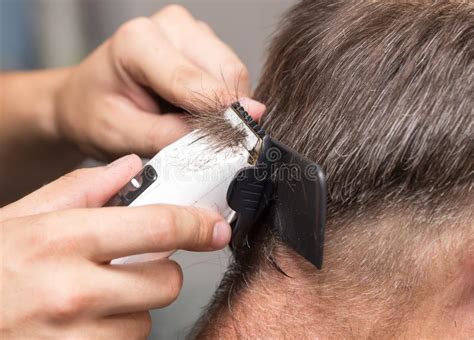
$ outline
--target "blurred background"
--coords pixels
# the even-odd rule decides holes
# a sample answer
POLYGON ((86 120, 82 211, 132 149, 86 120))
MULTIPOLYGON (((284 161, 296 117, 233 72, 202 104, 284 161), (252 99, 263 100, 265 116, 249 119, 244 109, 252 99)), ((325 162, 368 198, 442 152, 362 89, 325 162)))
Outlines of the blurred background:
MULTIPOLYGON (((0 0, 0 67, 1 71, 20 69, 31 69, 72 65, 79 62, 115 31, 124 22, 136 16, 149 16, 164 6, 171 3, 182 4, 190 10, 194 16, 210 24, 219 36, 234 49, 248 67, 254 86, 258 79, 271 33, 275 30, 281 16, 296 0, 191 0, 173 1, 151 0, 0 0)), ((229 253, 225 251, 220 252, 199 254, 179 252, 172 257, 182 265, 184 272, 184 284, 181 296, 172 306, 153 312, 154 324, 151 339, 180 339, 184 338, 208 302, 227 266, 229 253)))

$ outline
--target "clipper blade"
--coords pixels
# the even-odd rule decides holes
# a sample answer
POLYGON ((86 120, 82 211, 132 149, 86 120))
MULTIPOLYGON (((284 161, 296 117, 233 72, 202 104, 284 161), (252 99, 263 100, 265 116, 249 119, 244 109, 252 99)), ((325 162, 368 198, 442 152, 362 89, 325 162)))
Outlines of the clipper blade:
POLYGON ((263 144, 263 140, 266 135, 264 131, 248 113, 245 109, 239 102, 234 102, 231 106, 224 114, 225 117, 234 128, 240 129, 246 133, 246 137, 242 143, 244 147, 250 154, 249 161, 250 165, 255 165, 259 156, 263 144))
POLYGON ((265 138, 265 132, 262 127, 260 127, 256 121, 251 117, 245 109, 239 102, 236 102, 232 104, 232 108, 252 131, 261 138, 265 138))

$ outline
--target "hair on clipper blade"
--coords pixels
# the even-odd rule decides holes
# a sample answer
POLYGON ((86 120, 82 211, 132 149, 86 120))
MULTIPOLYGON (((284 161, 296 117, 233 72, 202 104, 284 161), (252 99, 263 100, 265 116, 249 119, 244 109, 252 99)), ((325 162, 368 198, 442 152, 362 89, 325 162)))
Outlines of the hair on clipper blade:
POLYGON ((188 116, 186 118, 187 123, 189 124, 192 130, 200 130, 202 134, 202 138, 208 139, 210 147, 218 151, 227 148, 232 148, 241 144, 247 135, 246 131, 240 126, 233 126, 224 116, 224 112, 228 109, 228 105, 222 103, 217 99, 215 100, 203 101, 196 107, 199 107, 198 111, 195 109, 187 109, 188 116))

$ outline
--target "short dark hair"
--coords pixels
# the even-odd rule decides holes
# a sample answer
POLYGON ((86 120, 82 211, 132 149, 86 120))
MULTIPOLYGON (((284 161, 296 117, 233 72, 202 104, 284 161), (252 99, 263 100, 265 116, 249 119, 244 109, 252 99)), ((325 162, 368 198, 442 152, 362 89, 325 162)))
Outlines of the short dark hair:
MULTIPOLYGON (((460 234, 459 242, 472 241, 472 232, 461 219, 462 211, 472 205, 474 88, 474 7, 472 3, 459 1, 359 1, 303 0, 294 6, 285 16, 268 52, 268 57, 255 97, 267 105, 268 110, 263 119, 263 126, 268 133, 321 165, 326 171, 328 183, 328 210, 327 240, 329 248, 338 250, 327 257, 324 270, 307 275, 326 275, 338 280, 337 266, 343 266, 345 270, 340 276, 347 275, 347 268, 355 268, 350 275, 368 278, 368 285, 399 281, 391 291, 415 287, 423 281, 424 272, 418 259, 420 247, 448 232, 460 234), (382 227, 382 222, 393 218, 398 222, 382 227)), ((234 249, 234 259, 211 304, 210 315, 240 294, 263 265, 278 266, 278 251, 285 248, 270 231, 269 225, 279 223, 270 216, 249 238, 249 243, 241 249, 234 249)))

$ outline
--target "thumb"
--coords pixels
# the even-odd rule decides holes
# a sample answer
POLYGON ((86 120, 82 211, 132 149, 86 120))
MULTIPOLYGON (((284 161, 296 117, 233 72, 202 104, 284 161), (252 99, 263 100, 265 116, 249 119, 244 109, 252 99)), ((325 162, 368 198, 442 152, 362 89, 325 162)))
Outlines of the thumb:
POLYGON ((140 158, 135 155, 129 155, 115 161, 107 166, 77 170, 70 173, 34 192, 20 200, 9 205, 3 208, 1 219, 5 220, 12 217, 32 215, 42 213, 51 212, 57 210, 73 208, 80 208, 101 207, 131 179, 139 170, 142 164, 140 158))

